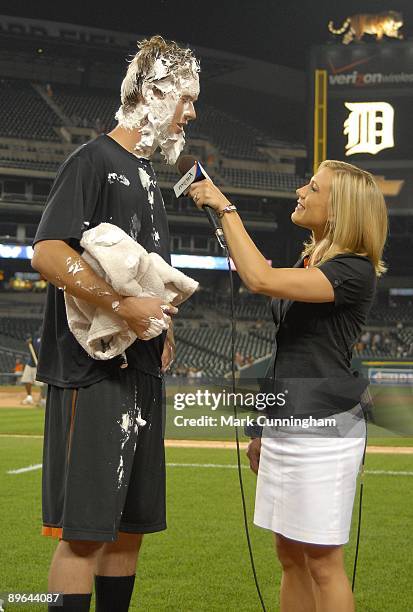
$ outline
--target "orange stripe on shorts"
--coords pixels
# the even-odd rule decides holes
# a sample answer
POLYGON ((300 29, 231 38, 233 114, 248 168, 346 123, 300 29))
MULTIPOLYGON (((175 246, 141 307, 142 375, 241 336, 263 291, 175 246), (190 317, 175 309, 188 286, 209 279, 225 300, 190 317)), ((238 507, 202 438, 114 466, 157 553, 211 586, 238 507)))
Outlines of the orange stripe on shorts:
POLYGON ((62 537, 62 528, 52 527, 46 526, 42 526, 42 530, 41 534, 44 536, 52 537, 53 538, 57 538, 61 539, 62 537))

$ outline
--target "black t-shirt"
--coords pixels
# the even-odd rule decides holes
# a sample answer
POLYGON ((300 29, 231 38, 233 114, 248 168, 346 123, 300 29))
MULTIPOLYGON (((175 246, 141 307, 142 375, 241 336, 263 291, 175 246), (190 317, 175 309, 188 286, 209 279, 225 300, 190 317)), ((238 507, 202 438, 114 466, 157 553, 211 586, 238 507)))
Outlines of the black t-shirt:
MULTIPOLYGON (((47 201, 46 207, 36 234, 34 243, 44 240, 62 240, 81 253, 80 241, 83 232, 105 222, 118 226, 138 242, 149 252, 155 251, 170 263, 168 222, 161 193, 157 184, 155 173, 149 161, 135 156, 107 135, 103 135, 75 150, 59 169, 47 201)), ((92 359, 77 341, 68 328, 63 292, 49 284, 47 294, 43 333, 37 375, 38 380, 62 387, 76 387, 89 385, 110 375, 114 368, 118 368, 120 364, 119 358, 104 361, 92 359)), ((153 375, 160 376, 161 358, 165 334, 149 341, 137 340, 126 352, 129 365, 153 375)))
MULTIPOLYGON (((335 301, 326 303, 311 303, 276 299, 272 300, 273 316, 277 331, 275 348, 267 376, 276 382, 277 392, 289 391, 287 404, 294 414, 332 413, 351 408, 357 403, 369 382, 351 370, 352 347, 357 340, 365 323, 375 294, 376 278, 374 266, 368 258, 352 254, 341 254, 318 266, 334 288, 335 301)), ((304 267, 301 258, 294 267, 304 267)))

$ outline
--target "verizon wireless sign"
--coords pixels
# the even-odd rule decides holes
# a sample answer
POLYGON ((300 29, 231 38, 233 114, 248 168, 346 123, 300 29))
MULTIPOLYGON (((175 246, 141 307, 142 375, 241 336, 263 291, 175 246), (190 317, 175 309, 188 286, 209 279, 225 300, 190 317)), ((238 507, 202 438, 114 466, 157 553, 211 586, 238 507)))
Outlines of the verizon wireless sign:
POLYGON ((383 85, 390 84, 413 83, 413 73, 408 73, 404 72, 398 73, 390 73, 384 74, 379 72, 369 73, 365 73, 355 70, 351 72, 339 74, 329 74, 329 85, 335 87, 353 85, 362 87, 363 86, 383 85))

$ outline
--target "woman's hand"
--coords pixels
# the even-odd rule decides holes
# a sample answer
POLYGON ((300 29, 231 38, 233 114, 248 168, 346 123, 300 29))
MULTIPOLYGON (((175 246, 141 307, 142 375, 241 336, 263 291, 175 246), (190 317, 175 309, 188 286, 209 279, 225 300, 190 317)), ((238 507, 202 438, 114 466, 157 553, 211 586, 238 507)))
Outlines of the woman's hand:
POLYGON ((219 211, 231 204, 230 202, 214 184, 210 180, 206 179, 193 184, 190 188, 188 194, 194 201, 197 207, 201 209, 203 205, 208 205, 216 211, 219 211))
POLYGON ((252 471, 256 474, 258 473, 259 464, 261 448, 261 438, 255 438, 250 441, 248 446, 246 454, 249 459, 250 463, 250 467, 252 471))

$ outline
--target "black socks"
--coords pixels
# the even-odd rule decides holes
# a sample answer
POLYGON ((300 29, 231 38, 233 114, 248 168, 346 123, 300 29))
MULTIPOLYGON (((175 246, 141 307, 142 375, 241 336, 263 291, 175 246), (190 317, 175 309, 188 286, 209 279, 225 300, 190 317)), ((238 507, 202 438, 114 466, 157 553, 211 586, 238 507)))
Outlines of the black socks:
POLYGON ((101 576, 96 575, 95 581, 96 612, 128 612, 136 575, 115 577, 101 576))
MULTIPOLYGON (((135 581, 135 575, 130 576, 113 577, 99 576, 95 576, 95 584, 96 612, 128 612, 135 581)), ((63 606, 58 608, 49 606, 48 608, 49 612, 56 612, 56 610, 63 612, 89 612, 92 594, 63 594, 63 606)))
POLYGON ((59 607, 49 606, 48 608, 49 612, 56 612, 57 609, 60 612, 89 612, 91 599, 92 594, 63 594, 63 606, 59 607))

